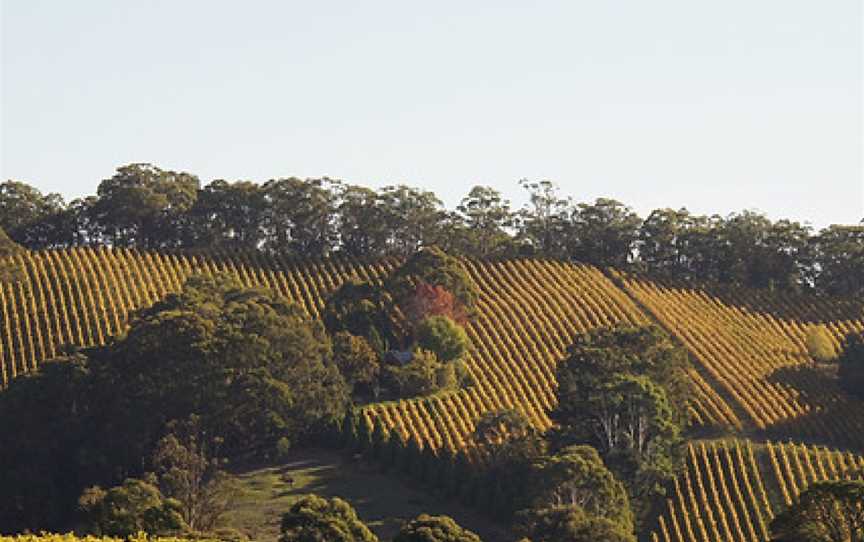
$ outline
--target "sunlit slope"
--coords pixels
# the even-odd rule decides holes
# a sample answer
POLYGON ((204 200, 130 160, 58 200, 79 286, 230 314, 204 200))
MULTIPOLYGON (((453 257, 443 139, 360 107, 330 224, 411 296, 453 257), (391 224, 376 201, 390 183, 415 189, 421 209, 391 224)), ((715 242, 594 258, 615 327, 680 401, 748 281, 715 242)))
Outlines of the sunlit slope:
POLYGON ((864 305, 860 302, 812 296, 776 294, 758 290, 722 288, 696 289, 666 285, 654 281, 622 276, 622 282, 627 291, 690 350, 701 370, 714 387, 740 415, 746 427, 755 429, 770 437, 829 443, 839 446, 864 449, 864 403, 842 393, 831 370, 816 363, 809 357, 804 343, 808 326, 824 324, 837 344, 848 332, 864 330, 864 305))
POLYGON ((369 419, 379 417, 389 427, 395 427, 407 438, 414 438, 435 448, 460 449, 471 444, 466 439, 473 430, 474 423, 482 413, 491 410, 511 408, 524 412, 538 428, 547 429, 551 423, 546 413, 554 406, 555 365, 564 357, 566 349, 576 334, 596 327, 612 325, 622 322, 645 323, 647 319, 630 300, 594 267, 536 260, 512 260, 493 263, 463 262, 479 289, 478 314, 466 329, 472 344, 466 363, 477 385, 461 391, 417 400, 371 406, 366 409, 369 419))
MULTIPOLYGON (((805 437, 844 444, 861 432, 860 404, 830 395, 837 390, 828 379, 807 374, 811 363, 804 352, 802 340, 807 321, 828 321, 836 337, 863 324, 847 318, 854 307, 841 307, 817 298, 801 298, 793 305, 779 297, 752 292, 731 300, 700 291, 675 289, 644 280, 626 279, 622 290, 595 267, 542 260, 520 259, 495 262, 462 261, 479 290, 478 313, 467 329, 471 343, 466 363, 477 385, 467 389, 426 398, 373 405, 365 409, 367 421, 377 420, 425 446, 459 449, 470 444, 467 439, 479 415, 493 409, 514 408, 523 412, 541 429, 549 426, 548 412, 554 405, 555 368, 576 334, 599 326, 660 321, 688 347, 698 365, 691 375, 695 385, 691 418, 698 425, 723 425, 743 429, 772 428, 794 438, 805 437)), ((132 250, 79 248, 21 254, 15 260, 24 272, 22 282, 0 284, 0 380, 4 385, 17 375, 37 369, 40 362, 57 354, 61 344, 100 345, 126 328, 130 313, 180 289, 185 279, 195 273, 231 272, 245 285, 267 287, 300 304, 312 317, 318 317, 327 295, 351 277, 378 282, 400 263, 393 259, 367 263, 350 260, 292 261, 257 254, 167 254, 132 250)))
MULTIPOLYGON (((371 406, 366 409, 367 420, 378 418, 407 438, 416 438, 423 446, 461 448, 480 414, 491 409, 516 408, 530 417, 539 428, 549 427, 548 411, 554 403, 554 370, 575 334, 592 328, 624 322, 642 323, 648 320, 632 301, 595 267, 536 260, 516 260, 493 263, 463 262, 480 292, 477 318, 467 326, 471 344, 466 364, 477 385, 462 391, 425 398, 371 406)), ((350 277, 378 281, 399 263, 392 259, 369 264, 337 259, 314 262, 294 262, 255 254, 199 255, 149 253, 132 250, 82 248, 28 253, 18 257, 17 262, 25 270, 23 282, 2 284, 0 295, 0 374, 4 383, 22 373, 35 370, 42 361, 56 355, 61 344, 100 345, 126 328, 130 313, 180 289, 186 278, 195 273, 229 272, 247 286, 264 286, 302 305, 311 316, 318 317, 327 294, 350 277)))
POLYGON ((689 444, 687 450, 687 468, 675 483, 674 488, 658 521, 658 528, 651 536, 654 542, 766 542, 770 539, 768 529, 771 519, 812 483, 827 480, 864 479, 864 456, 817 447, 794 444, 766 444, 756 445, 748 441, 733 440, 717 442, 697 442, 689 444))
POLYGON ((298 303, 313 317, 319 316, 324 297, 350 276, 375 281, 391 270, 395 262, 388 260, 365 265, 350 261, 327 260, 317 263, 298 264, 277 258, 264 258, 257 254, 240 254, 229 256, 164 254, 132 250, 75 248, 75 249, 27 253, 14 258, 26 277, 17 283, 0 283, 0 373, 4 384, 19 374, 35 370, 40 362, 57 354, 59 345, 70 344, 86 346, 102 344, 125 329, 131 312, 151 305, 171 292, 179 291, 186 279, 196 273, 209 275, 220 271, 232 274, 245 285, 269 288, 298 303))

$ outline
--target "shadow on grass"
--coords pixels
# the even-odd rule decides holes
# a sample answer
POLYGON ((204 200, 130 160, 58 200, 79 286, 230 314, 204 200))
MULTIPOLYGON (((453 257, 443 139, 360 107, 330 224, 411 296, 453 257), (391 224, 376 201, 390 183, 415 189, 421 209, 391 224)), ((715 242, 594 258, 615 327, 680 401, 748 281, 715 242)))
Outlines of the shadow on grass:
POLYGON ((348 460, 338 452, 317 449, 296 451, 280 464, 258 465, 236 472, 245 491, 243 496, 234 503, 225 518, 225 524, 242 531, 255 540, 265 542, 278 540, 281 517, 299 497, 313 493, 326 497, 339 497, 351 503, 363 520, 383 542, 393 538, 403 523, 422 513, 451 516, 461 525, 479 534, 485 542, 506 542, 510 540, 503 528, 485 517, 455 502, 445 500, 405 483, 396 475, 387 474, 365 463, 348 460))

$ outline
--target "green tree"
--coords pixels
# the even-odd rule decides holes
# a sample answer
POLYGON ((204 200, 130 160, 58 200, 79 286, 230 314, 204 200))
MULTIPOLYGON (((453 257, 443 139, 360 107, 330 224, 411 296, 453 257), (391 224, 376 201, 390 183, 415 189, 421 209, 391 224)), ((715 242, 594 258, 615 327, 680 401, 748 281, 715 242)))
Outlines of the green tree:
MULTIPOLYGON (((111 486, 128 476, 141 476, 144 459, 150 457, 168 422, 197 414, 209 442, 223 438, 222 451, 228 458, 272 449, 281 438, 301 443, 343 416, 348 400, 347 387, 331 359, 330 341, 320 324, 312 321, 302 309, 268 293, 239 287, 231 279, 192 277, 180 292, 137 314, 127 334, 107 345, 70 353, 66 358, 40 365, 40 371, 14 379, 0 395, 0 415, 17 435, 0 445, 0 462, 17 465, 15 469, 0 469, 0 522, 9 530, 60 528, 70 520, 68 507, 87 485, 111 486)), ((196 458, 195 446, 180 437, 172 448, 181 457, 196 458)))
POLYGON ((280 542, 376 542, 379 540, 358 517, 356 512, 348 503, 337 497, 328 499, 315 495, 310 495, 302 498, 292 505, 289 511, 282 516, 280 542))
POLYGON ((414 351, 413 358, 406 365, 397 367, 391 366, 386 368, 387 377, 385 381, 389 388, 398 390, 398 397, 412 397, 432 394, 440 389, 439 378, 439 370, 442 365, 433 351, 421 350, 414 351))
POLYGON ((603 517, 614 520, 629 530, 633 529, 633 521, 626 489, 607 468, 596 449, 583 445, 566 447, 554 455, 540 458, 534 463, 534 472, 533 503, 535 508, 552 508, 577 506, 590 515, 603 517))
POLYGON ((336 333, 333 337, 334 360, 347 384, 356 392, 361 388, 371 391, 376 395, 378 377, 380 370, 380 356, 369 344, 365 338, 343 331, 336 333))
POLYGON ((774 223, 763 215, 750 211, 730 215, 719 223, 715 229, 717 243, 714 248, 717 254, 717 271, 719 280, 730 283, 758 287, 792 289, 798 287, 804 279, 803 269, 799 268, 799 259, 804 259, 808 249, 810 232, 808 228, 797 223, 783 220, 774 223))
POLYGON ((448 362, 459 359, 467 350, 469 341, 464 328, 446 316, 439 316, 435 315, 424 319, 420 323, 415 331, 416 343, 419 348, 434 352, 441 361, 448 362))
POLYGON ((392 299, 388 293, 381 288, 370 283, 357 280, 348 280, 328 297, 323 312, 323 321, 328 332, 334 335, 340 332, 346 332, 366 339, 372 348, 381 354, 400 341, 399 333, 392 317, 392 299))
MULTIPOLYGON (((609 328, 598 328, 576 336, 573 343, 568 349, 568 356, 559 366, 559 398, 566 401, 555 412, 567 417, 568 401, 580 397, 618 374, 643 375, 662 387, 673 410, 673 418, 680 425, 685 424, 691 389, 688 374, 689 362, 686 350, 675 344, 667 334, 657 326, 651 325, 637 327, 623 325, 609 328)), ((562 418, 563 425, 572 426, 562 418)), ((597 447, 602 450, 602 444, 597 447)))
POLYGON ((864 400, 864 334, 852 332, 846 336, 842 344, 841 353, 838 358, 838 376, 841 387, 849 393, 858 397, 864 400))
POLYGON ((403 524, 399 532, 392 542, 481 542, 481 538, 476 534, 460 526, 451 518, 447 516, 432 516, 425 514, 421 515, 403 524))
POLYGON ((687 215, 682 217, 683 223, 676 242, 678 246, 682 263, 680 276, 686 279, 708 281, 720 280, 720 261, 723 251, 720 232, 724 222, 719 215, 705 216, 687 215))
POLYGON ((190 210, 184 234, 184 245, 194 247, 221 249, 259 249, 264 240, 266 200, 264 191, 258 184, 247 181, 241 181, 230 183, 224 180, 215 180, 200 191, 194 205, 190 210))
POLYGON ((198 178, 190 174, 164 170, 150 164, 137 163, 120 167, 114 176, 101 182, 98 188, 98 201, 93 208, 94 219, 100 226, 110 243, 115 246, 135 246, 144 248, 170 247, 179 245, 180 219, 195 204, 200 184, 198 178))
POLYGON ((529 462, 544 453, 545 443, 539 433, 526 416, 520 412, 510 409, 486 412, 476 423, 472 438, 475 443, 487 452, 491 460, 492 465, 499 465, 505 469, 512 472, 514 465, 518 463, 529 462))
POLYGON ((221 458, 216 456, 221 439, 209 437, 202 428, 199 417, 194 415, 181 422, 173 422, 168 425, 169 433, 158 442, 153 453, 152 462, 160 488, 167 497, 175 499, 181 504, 180 511, 185 523, 192 529, 198 531, 208 531, 214 528, 218 520, 227 509, 238 490, 237 481, 220 468, 221 458))
POLYGON ((572 213, 572 203, 569 198, 563 198, 558 194, 560 188, 550 181, 546 180, 536 182, 522 179, 519 184, 529 192, 529 204, 520 211, 520 226, 519 235, 522 240, 527 243, 533 253, 545 257, 563 259, 568 259, 568 239, 571 234, 572 228, 570 217, 572 213))
POLYGON ((104 434, 87 422, 94 419, 96 405, 88 401, 91 378, 86 356, 77 353, 40 364, 39 371, 17 376, 0 394, 0 415, 10 436, 0 446, 0 464, 16 467, 0 469, 0 524, 5 532, 13 532, 63 529, 73 519, 69 507, 81 494, 85 487, 96 484, 109 487, 123 481, 106 476, 111 470, 104 460, 104 453, 93 449, 98 444, 105 444, 104 434))
POLYGON ((509 201, 503 198, 500 192, 488 186, 475 186, 461 202, 457 208, 465 225, 465 239, 466 245, 462 247, 462 253, 474 257, 484 258, 504 252, 513 241, 507 230, 515 226, 515 216, 511 210, 509 201))
POLYGON ((822 230, 811 241, 816 267, 819 271, 815 273, 815 286, 825 292, 833 295, 851 297, 862 297, 864 293, 864 224, 846 226, 834 225, 822 230))
POLYGON ((639 259, 646 269, 652 272, 673 276, 683 276, 685 269, 685 260, 682 246, 684 239, 683 234, 688 225, 690 214, 685 208, 677 210, 666 208, 653 210, 640 226, 638 248, 639 259))
POLYGON ((338 221, 337 227, 340 241, 340 250, 350 256, 361 258, 378 258, 386 256, 390 252, 389 241, 391 233, 387 220, 387 211, 378 193, 371 189, 353 185, 340 185, 339 190, 338 221))
POLYGON ((688 391, 686 353, 655 326, 637 328, 625 327, 595 330, 577 337, 569 350, 569 356, 558 367, 558 405, 550 415, 559 427, 552 436, 558 447, 574 444, 586 444, 596 447, 616 476, 626 484, 639 521, 643 520, 651 501, 664 493, 664 484, 675 476, 680 459, 681 431, 685 420, 688 391))
POLYGON ((770 526, 771 534, 777 541, 798 542, 858 542, 864 539, 864 481, 832 481, 813 484, 796 498, 795 502, 785 511, 774 518, 770 526))
POLYGON ((336 182, 327 178, 303 180, 293 177, 268 181, 262 188, 266 201, 264 224, 266 232, 265 248, 294 256, 313 258, 325 256, 334 250, 337 242, 336 233, 337 222, 336 217, 337 196, 333 186, 336 182))
POLYGON ((631 532, 626 525, 622 525, 609 518, 594 516, 587 513, 578 506, 563 506, 549 508, 525 510, 518 515, 515 530, 517 536, 524 536, 535 542, 635 542, 636 538, 631 532))
POLYGON ((61 195, 54 193, 44 194, 34 187, 19 181, 9 180, 0 184, 0 229, 4 229, 12 239, 30 249, 37 249, 52 246, 56 243, 58 234, 58 221, 65 209, 65 205, 61 195))
POLYGON ((423 247, 433 245, 441 235, 440 226, 446 215, 442 207, 442 203, 434 193, 403 185, 384 186, 377 195, 384 222, 388 226, 390 235, 387 242, 388 254, 404 257, 408 257, 423 247))
POLYGON ((96 486, 89 488, 83 492, 79 500, 79 506, 86 516, 93 532, 98 535, 117 537, 130 537, 142 532, 153 535, 164 534, 182 530, 187 527, 180 513, 180 503, 173 499, 166 499, 154 485, 142 480, 131 478, 124 481, 122 485, 111 488, 106 491, 96 486))
POLYGON ((751 275, 756 280, 751 280, 751 285, 760 286, 760 284, 772 289, 777 288, 797 291, 804 287, 809 287, 809 269, 812 265, 812 249, 811 244, 812 230, 810 226, 784 219, 774 222, 771 226, 766 237, 765 244, 766 250, 761 263, 751 275))
POLYGON ((600 266, 610 266, 623 267, 631 261, 636 244, 638 229, 642 221, 630 208, 613 199, 599 198, 592 204, 579 204, 572 216, 572 229, 573 233, 569 249, 570 256, 575 260, 594 264, 600 266))
POLYGON ((832 338, 828 331, 824 325, 813 325, 808 328, 805 339, 805 344, 810 357, 819 362, 826 362, 834 360, 837 356, 832 338))
MULTIPOLYGON (((286 434, 293 441, 304 438, 314 430, 342 417, 347 401, 347 387, 331 359, 331 345, 323 327, 312 319, 298 306, 265 291, 244 289, 227 277, 192 277, 179 294, 173 294, 138 315, 126 337, 115 344, 94 352, 98 371, 117 413, 125 413, 130 417, 128 441, 146 446, 168 421, 198 413, 206 431, 224 438, 224 450, 229 455, 254 447, 270 446, 286 434)), ((147 450, 137 449, 132 457, 141 457, 147 450)))

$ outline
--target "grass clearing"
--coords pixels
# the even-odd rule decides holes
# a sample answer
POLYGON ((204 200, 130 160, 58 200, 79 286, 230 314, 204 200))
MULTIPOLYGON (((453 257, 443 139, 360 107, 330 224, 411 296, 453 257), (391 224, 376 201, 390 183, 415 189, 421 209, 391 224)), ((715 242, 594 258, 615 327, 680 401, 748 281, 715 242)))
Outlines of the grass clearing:
POLYGON ((339 497, 351 503, 363 521, 385 542, 394 537, 403 522, 422 513, 451 516, 462 526, 478 533, 485 542, 505 542, 509 538, 501 526, 455 502, 443 500, 431 494, 408 485, 396 476, 382 473, 375 466, 347 460, 340 452, 324 449, 310 449, 293 452, 285 462, 246 469, 234 473, 239 477, 243 492, 224 517, 223 524, 239 530, 254 540, 272 542, 278 539, 281 516, 297 498, 313 493, 328 497, 339 497), (293 478, 293 483, 286 482, 283 476, 293 478))

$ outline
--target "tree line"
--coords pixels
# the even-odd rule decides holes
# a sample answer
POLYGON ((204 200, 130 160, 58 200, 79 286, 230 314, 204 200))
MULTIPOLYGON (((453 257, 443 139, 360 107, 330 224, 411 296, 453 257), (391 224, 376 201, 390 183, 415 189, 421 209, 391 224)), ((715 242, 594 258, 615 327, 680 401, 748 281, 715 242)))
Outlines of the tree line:
POLYGON ((387 186, 377 190, 332 179, 279 178, 263 182, 215 180, 205 185, 193 174, 164 170, 149 164, 130 164, 118 168, 116 174, 98 184, 97 194, 65 203, 63 198, 18 181, 0 183, 0 225, 14 241, 29 249, 93 245, 163 249, 265 250, 306 259, 338 254, 361 258, 407 257, 423 246, 438 245, 450 254, 483 258, 533 256, 583 262, 601 266, 628 267, 677 279, 718 281, 732 284, 790 290, 813 289, 835 295, 860 295, 864 290, 864 225, 834 225, 815 232, 809 225, 785 219, 774 221, 752 210, 723 216, 694 215, 685 209, 656 209, 644 219, 623 203, 607 198, 578 203, 564 196, 552 181, 519 181, 530 197, 524 208, 516 209, 494 188, 475 185, 454 210, 448 210, 433 192, 404 185, 387 186))

